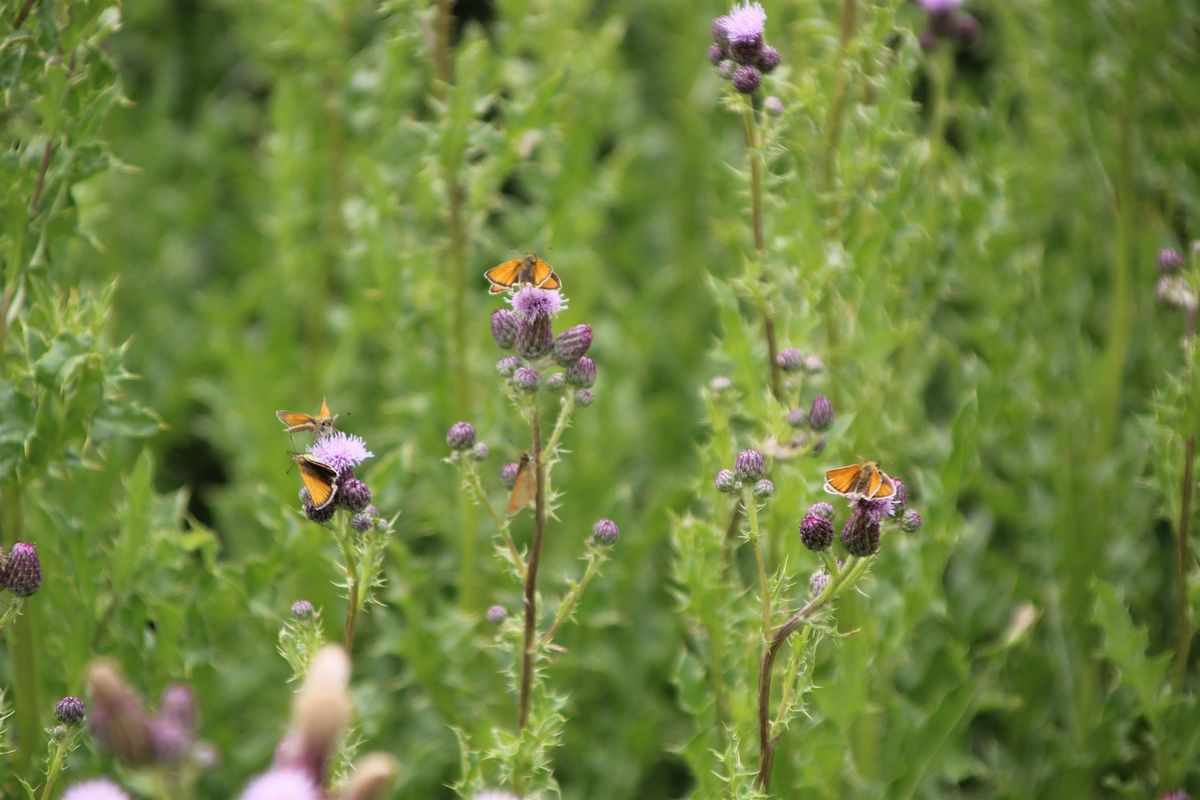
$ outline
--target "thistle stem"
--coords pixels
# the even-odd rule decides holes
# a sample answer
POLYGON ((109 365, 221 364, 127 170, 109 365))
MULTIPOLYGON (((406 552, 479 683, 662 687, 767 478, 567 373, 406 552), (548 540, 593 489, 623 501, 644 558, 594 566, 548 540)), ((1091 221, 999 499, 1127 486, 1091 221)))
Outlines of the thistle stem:
POLYGON ((544 449, 542 457, 545 462, 553 458, 554 454, 562 435, 568 425, 575 401, 573 392, 568 392, 560 402, 560 409, 555 426, 544 449))
POLYGON ((344 514, 339 517, 337 537, 340 546, 347 576, 347 606, 343 632, 343 646, 347 653, 352 655, 352 650, 357 616, 359 608, 359 585, 360 579, 357 562, 351 538, 347 530, 347 526, 344 514))
MULTIPOLYGON (((751 215, 756 267, 759 279, 763 284, 767 283, 764 267, 765 255, 765 239, 763 225, 763 189, 762 162, 758 141, 756 116, 751 100, 746 100, 742 113, 751 177, 751 215)), ((780 368, 776 361, 777 347, 775 324, 767 302, 760 298, 757 302, 768 350, 770 383, 772 394, 781 403, 784 399, 780 368)))
MULTIPOLYGON (((1190 625, 1187 583, 1190 517, 1194 478, 1194 468, 1196 436, 1192 434, 1185 439, 1180 511, 1177 534, 1177 591, 1178 595, 1177 616, 1177 636, 1173 667, 1173 682, 1176 693, 1182 689, 1186 673, 1186 669, 1192 634, 1190 625)), ((1190 373, 1195 339, 1196 309, 1190 309, 1186 317, 1185 347, 1190 373)))
POLYGON ((524 592, 524 631, 517 731, 523 731, 528 721, 536 634, 536 579, 545 532, 546 520, 546 473, 538 406, 534 403, 528 414, 531 440, 531 451, 534 462, 536 485, 534 533, 525 577, 524 592))
POLYGON ((762 609, 761 613, 762 637, 764 645, 769 641, 771 632, 771 600, 768 577, 762 545, 757 503, 749 491, 743 489, 743 504, 747 512, 750 526, 750 538, 754 549, 762 609))
POLYGON ((597 572, 603 560, 603 555, 593 546, 588 553, 588 561, 584 574, 579 583, 574 586, 560 604, 554 620, 551 626, 541 638, 539 645, 543 648, 549 645, 560 626, 565 622, 579 602, 587 586, 597 572))
POLYGON ((472 464, 468 469, 467 487, 475 497, 477 504, 481 505, 498 529, 503 534, 510 557, 517 568, 522 581, 524 580, 526 569, 525 562, 512 537, 509 522, 501 518, 492 505, 482 486, 477 470, 472 464))

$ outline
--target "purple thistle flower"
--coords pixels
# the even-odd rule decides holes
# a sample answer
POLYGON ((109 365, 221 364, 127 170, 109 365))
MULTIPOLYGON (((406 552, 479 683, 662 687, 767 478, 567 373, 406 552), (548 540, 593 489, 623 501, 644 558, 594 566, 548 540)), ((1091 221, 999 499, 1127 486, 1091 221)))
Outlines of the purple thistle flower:
POLYGON ((809 424, 812 429, 818 431, 824 431, 830 428, 834 420, 834 411, 830 399, 824 395, 817 395, 812 402, 809 413, 809 424))
POLYGON ((765 23, 767 16, 761 4, 754 2, 747 2, 734 6, 730 13, 722 18, 722 33, 731 46, 761 44, 765 31, 765 23))
POLYGON ((519 471, 519 462, 509 462, 502 467, 500 474, 502 485, 506 488, 511 489, 515 483, 517 475, 519 471))
POLYGON ((857 556, 869 556, 878 551, 880 538, 880 523, 873 519, 871 514, 856 508, 845 524, 841 532, 840 539, 843 546, 849 554, 857 556))
POLYGON ((373 457, 373 453, 366 449, 364 440, 358 436, 338 431, 322 438, 310 447, 308 451, 310 455, 327 464, 340 474, 346 470, 357 466, 367 459, 373 457))
POLYGON ((615 544, 619 537, 619 527, 613 520, 605 518, 597 521, 594 525, 591 534, 590 541, 597 545, 605 547, 610 547, 615 544))
POLYGON ((872 522, 880 523, 886 518, 894 515, 897 504, 894 494, 892 497, 872 499, 857 498, 850 502, 854 513, 862 513, 868 516, 872 522))
POLYGON ((588 389, 578 389, 575 394, 575 401, 576 405, 585 408, 591 405, 594 401, 594 394, 588 389))
POLYGON ((497 625, 501 624, 506 618, 508 613, 506 608, 502 605, 498 604, 494 604, 486 611, 486 618, 488 622, 497 625))
POLYGON ((320 790, 303 770, 294 768, 277 768, 264 773, 256 778, 248 785, 240 796, 240 800, 321 800, 322 795, 320 790))
POLYGON ((39 556, 35 544, 17 541, 12 547, 7 556, 0 579, 0 587, 6 588, 18 597, 29 597, 36 593, 40 587, 42 580, 39 556))
POLYGON ((62 800, 129 800, 129 796, 116 784, 106 779, 95 779, 74 784, 62 795, 62 800))
POLYGON ((78 725, 83 721, 85 714, 85 708, 81 699, 73 696, 66 696, 57 701, 54 708, 55 717, 60 722, 69 725, 78 725))
POLYGON ((540 385, 541 381, 540 375, 534 370, 527 367, 521 367, 516 370, 511 380, 515 388, 521 391, 528 392, 535 392, 540 385))
POLYGON ((362 481, 356 478, 351 477, 340 481, 337 492, 336 503, 353 511, 358 511, 366 507, 371 502, 372 493, 369 487, 362 481))
POLYGON ((717 474, 714 481, 717 490, 723 493, 728 493, 736 491, 740 488, 740 484, 737 479, 733 471, 726 469, 722 469, 717 474))
POLYGON ((510 309, 498 309, 491 315, 491 331, 495 342, 501 350, 511 350, 516 338, 519 319, 510 309))
POLYGON ((811 504, 806 512, 809 514, 816 514, 832 521, 835 513, 833 506, 827 502, 822 501, 811 504))
POLYGON ((738 454, 735 460, 734 470, 737 478, 743 481, 755 481, 763 477, 765 473, 765 461, 762 454, 758 451, 753 449, 748 449, 738 454))
POLYGON ((754 66, 743 65, 736 68, 733 73, 732 82, 735 89, 742 94, 751 94, 757 90, 761 84, 762 75, 754 66))
POLYGON ((800 428, 806 425, 807 419, 807 412, 803 409, 797 408, 789 411, 786 418, 789 425, 794 428, 800 428))
POLYGON ((583 356, 565 371, 566 381, 572 385, 581 388, 589 388, 594 385, 597 374, 595 362, 587 356, 583 356))
POLYGON ((756 65, 762 74, 768 74, 774 71, 781 63, 781 55, 776 49, 768 45, 764 45, 761 50, 758 56, 758 60, 756 65))
POLYGON ((496 363, 496 372, 503 377, 510 377, 513 373, 521 364, 521 360, 516 356, 506 356, 499 359, 496 363))
POLYGON ((569 366, 585 355, 593 340, 593 332, 591 326, 584 324, 579 324, 567 329, 558 336, 553 345, 555 360, 563 366, 569 366))
POLYGON ((474 427, 470 422, 462 421, 453 424, 448 430, 446 436, 446 443, 454 450, 469 450, 474 444, 476 436, 476 431, 474 427))
POLYGON ((315 608, 311 602, 305 599, 301 599, 294 602, 291 608, 291 612, 293 616, 299 619, 307 619, 313 617, 315 613, 315 608))
POLYGON ((532 322, 540 319, 553 317, 568 306, 559 291, 539 289, 529 285, 525 285, 509 299, 517 316, 527 322, 532 322))
POLYGON ((302 511, 309 520, 318 523, 323 523, 329 521, 333 516, 336 509, 335 503, 330 502, 321 508, 317 508, 313 502, 306 487, 301 489, 302 501, 302 511))
POLYGON ((780 350, 776 355, 775 360, 778 367, 785 372, 794 372, 798 371, 802 368, 804 361, 804 355, 799 349, 790 347, 780 350))
POLYGON ((375 516, 364 511, 353 515, 351 519, 351 525, 354 530, 360 533, 364 533, 371 529, 374 525, 375 520, 375 516))
POLYGON ((810 588, 810 596, 815 597, 821 594, 830 583, 831 577, 827 570, 822 569, 814 572, 810 577, 809 590, 810 588))
POLYGON ((771 95, 764 100, 763 108, 769 115, 777 117, 783 115, 785 111, 785 106, 779 97, 771 95))
POLYGON ((908 496, 906 484, 902 480, 893 477, 892 479, 895 489, 893 497, 897 509, 901 508, 908 502, 908 496))
POLYGON ((1183 268, 1185 262, 1183 253, 1179 249, 1167 247, 1160 250, 1157 255, 1157 264, 1160 271, 1165 274, 1169 274, 1177 272, 1183 268))
POLYGON ((920 514, 914 509, 907 509, 904 513, 901 519, 900 526, 905 532, 913 533, 919 530, 923 524, 923 520, 920 514))
POLYGON ((822 551, 829 547, 833 538, 833 529, 831 520, 819 513, 815 513, 811 509, 799 525, 799 534, 803 544, 810 550, 816 552, 822 551))
POLYGON ((553 335, 550 317, 543 315, 527 320, 522 320, 519 325, 515 344, 517 353, 525 359, 536 359, 550 352, 553 347, 553 335))

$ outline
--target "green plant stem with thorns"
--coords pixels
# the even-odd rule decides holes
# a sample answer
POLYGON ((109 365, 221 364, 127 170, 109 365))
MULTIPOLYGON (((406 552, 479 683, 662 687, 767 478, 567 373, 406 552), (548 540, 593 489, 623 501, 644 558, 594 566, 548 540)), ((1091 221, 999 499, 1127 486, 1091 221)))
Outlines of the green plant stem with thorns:
POLYGON ((510 559, 517 570, 520 578, 524 581, 527 568, 523 557, 511 535, 511 520, 502 518, 494 508, 484 489, 474 462, 469 462, 466 467, 467 475, 465 483, 468 490, 472 493, 477 504, 481 505, 498 529, 504 536, 510 559))
POLYGON ((771 598, 769 580, 765 562, 759 518, 759 510, 758 505, 749 488, 743 488, 742 493, 742 505, 746 510, 750 526, 749 537, 754 548, 761 604, 762 608, 761 613, 762 640, 765 647, 769 639, 771 632, 771 598))
POLYGON ((840 571, 831 574, 830 582, 820 594, 795 613, 783 624, 771 632, 763 651, 758 678, 758 726, 760 749, 760 764, 757 780, 764 792, 769 791, 773 760, 778 737, 771 734, 770 698, 773 665, 781 647, 795 630, 807 622, 846 589, 850 588, 866 571, 873 559, 850 556, 840 571))
POLYGON ((524 591, 524 630, 517 730, 523 731, 528 721, 533 672, 533 659, 536 642, 536 579, 546 527, 546 459, 543 450, 539 410, 535 400, 527 412, 530 430, 531 448, 536 483, 534 533, 525 574, 524 591))
MULTIPOLYGON (((758 279, 764 286, 767 282, 765 271, 765 241, 763 221, 763 164, 758 139, 756 115, 752 99, 746 98, 742 113, 750 171, 751 218, 755 253, 754 257, 758 279)), ((777 349, 775 325, 767 300, 757 293, 757 309, 760 314, 768 351, 769 372, 772 395, 780 402, 784 399, 780 368, 776 361, 777 349)))
POLYGON ((361 578, 352 536, 348 528, 345 514, 338 515, 337 529, 335 536, 341 549, 347 580, 347 606, 343 632, 343 647, 349 655, 352 651, 357 616, 361 606, 360 588, 361 578))
POLYGON ((587 564, 583 577, 570 591, 560 604, 553 623, 540 640, 539 647, 544 648, 549 646, 555 634, 561 626, 570 616, 590 582, 597 573, 605 558, 601 550, 594 546, 589 548, 587 559, 587 564))

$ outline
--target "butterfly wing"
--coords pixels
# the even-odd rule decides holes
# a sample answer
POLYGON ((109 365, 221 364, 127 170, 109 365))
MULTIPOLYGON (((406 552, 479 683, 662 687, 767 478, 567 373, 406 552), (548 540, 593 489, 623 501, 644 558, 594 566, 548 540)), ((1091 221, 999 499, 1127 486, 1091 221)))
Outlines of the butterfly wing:
POLYGON ((308 455, 296 456, 296 462, 303 482, 308 491, 313 504, 318 510, 323 509, 333 502, 337 488, 337 473, 331 466, 308 455))
POLYGON ((491 283, 489 293, 498 294, 511 287, 515 284, 523 259, 515 258, 504 262, 486 271, 483 276, 491 283))
POLYGON ((542 259, 538 258, 535 264, 533 283, 535 287, 546 290, 557 290, 561 288, 561 281, 550 265, 542 259))
POLYGON ((896 488, 892 478, 881 471, 876 471, 881 480, 875 491, 870 495, 871 499, 887 499, 893 497, 896 492, 896 488))
POLYGON ((824 487, 826 492, 834 494, 848 495, 854 493, 859 480, 859 476, 865 466, 861 464, 854 464, 843 467, 827 470, 825 474, 826 481, 824 487))
POLYGON ((313 430, 316 426, 316 421, 311 415, 299 412, 292 412, 280 410, 275 413, 277 417, 287 428, 287 432, 292 433, 305 430, 313 430))
POLYGON ((528 455, 523 455, 517 473, 510 496, 507 511, 508 516, 513 516, 534 502, 536 495, 536 477, 532 462, 528 455))
POLYGON ((327 399, 323 398, 321 408, 319 412, 319 417, 328 417, 332 416, 326 400, 327 399))

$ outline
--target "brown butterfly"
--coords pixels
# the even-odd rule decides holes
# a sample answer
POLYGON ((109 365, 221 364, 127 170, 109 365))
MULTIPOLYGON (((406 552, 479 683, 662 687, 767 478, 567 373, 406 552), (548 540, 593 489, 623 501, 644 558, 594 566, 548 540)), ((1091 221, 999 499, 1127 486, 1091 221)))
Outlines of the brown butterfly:
POLYGON ((513 288, 528 284, 540 289, 555 290, 562 288, 561 281, 550 265, 530 252, 522 257, 506 261, 488 270, 484 276, 490 283, 489 294, 498 294, 513 288))
POLYGON ((507 509, 507 515, 513 516, 534 502, 536 497, 537 483, 535 466, 531 457, 528 453, 523 453, 520 459, 517 473, 511 492, 507 509))
POLYGON ((892 497, 896 491, 895 484, 887 474, 879 470, 876 462, 871 461, 860 464, 855 464, 826 471, 824 488, 826 492, 854 498, 869 499, 886 499, 892 497))
POLYGON ((306 453, 292 454, 293 459, 297 465, 303 482, 316 509, 323 509, 333 502, 338 488, 337 471, 330 465, 306 453))
POLYGON ((285 432, 292 433, 303 431, 312 431, 315 438, 321 438, 334 432, 337 415, 331 413, 326 401, 323 399, 321 408, 317 415, 311 415, 301 412, 277 411, 276 416, 287 427, 285 432))

